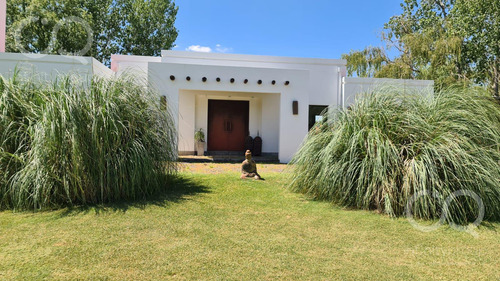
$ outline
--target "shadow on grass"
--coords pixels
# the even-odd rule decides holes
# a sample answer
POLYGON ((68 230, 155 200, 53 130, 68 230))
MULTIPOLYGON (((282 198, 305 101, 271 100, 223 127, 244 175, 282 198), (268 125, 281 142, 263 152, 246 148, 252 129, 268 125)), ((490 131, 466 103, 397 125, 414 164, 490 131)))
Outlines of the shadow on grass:
POLYGON ((81 206, 68 207, 61 213, 61 217, 71 216, 81 214, 86 214, 92 212, 98 214, 110 212, 126 212, 131 208, 135 208, 144 209, 148 206, 153 206, 166 207, 172 203, 177 203, 186 200, 190 200, 186 197, 202 193, 209 193, 209 187, 198 183, 186 177, 180 175, 169 177, 166 183, 166 190, 143 199, 127 200, 104 204, 92 204, 81 206))
POLYGON ((483 227, 491 231, 498 232, 498 228, 500 225, 500 220, 496 220, 494 221, 483 221, 479 227, 483 227))

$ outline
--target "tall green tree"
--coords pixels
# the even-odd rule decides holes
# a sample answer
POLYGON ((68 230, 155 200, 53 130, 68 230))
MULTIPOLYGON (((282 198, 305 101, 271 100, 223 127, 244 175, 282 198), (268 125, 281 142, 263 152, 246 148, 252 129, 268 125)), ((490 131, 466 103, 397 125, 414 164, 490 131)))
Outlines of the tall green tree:
POLYGON ((499 90, 500 78, 500 1, 496 0, 457 0, 452 11, 452 32, 457 36, 464 39, 463 46, 464 61, 468 66, 469 76, 477 83, 489 85, 496 96, 500 96, 499 90))
POLYGON ((383 69, 390 61, 383 48, 377 47, 372 47, 370 46, 361 51, 352 51, 348 54, 343 54, 342 59, 347 59, 347 74, 352 77, 354 74, 359 77, 373 77, 383 69))
POLYGON ((374 52, 372 47, 368 47, 364 50, 351 52, 342 56, 348 61, 348 69, 354 75, 360 76, 417 79, 430 79, 435 80, 437 88, 441 88, 456 83, 474 83, 491 86, 492 92, 497 96, 499 95, 500 67, 500 47, 499 43, 500 33, 500 1, 496 0, 405 0, 401 5, 403 12, 399 15, 393 16, 384 26, 385 31, 382 35, 382 39, 387 46, 374 52), (396 48, 397 55, 392 59, 387 56, 385 50, 396 48), (371 70, 365 73, 365 69, 371 70))
POLYGON ((25 52, 55 54, 70 54, 91 56, 109 65, 111 53, 156 56, 160 54, 161 50, 172 48, 177 37, 178 31, 174 26, 178 8, 171 0, 30 0, 9 0, 7 7, 7 52, 25 52))
POLYGON ((404 13, 392 17, 384 27, 386 31, 382 37, 386 42, 388 46, 396 49, 399 54, 393 61, 389 61, 386 67, 376 75, 410 79, 434 79, 439 86, 456 81, 460 72, 457 61, 461 50, 461 43, 459 39, 449 35, 449 12, 455 0, 420 0, 406 0, 401 5, 404 13))

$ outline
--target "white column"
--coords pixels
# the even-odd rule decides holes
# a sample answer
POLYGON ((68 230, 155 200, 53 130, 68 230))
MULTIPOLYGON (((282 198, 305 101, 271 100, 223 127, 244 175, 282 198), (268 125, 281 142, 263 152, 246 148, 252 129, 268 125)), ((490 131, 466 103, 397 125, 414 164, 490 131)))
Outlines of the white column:
POLYGON ((342 90, 342 77, 341 68, 339 67, 337 67, 337 86, 338 84, 337 91, 337 95, 338 107, 339 105, 341 109, 342 108, 344 107, 344 102, 342 90))
POLYGON ((345 107, 345 82, 346 84, 345 79, 346 77, 343 76, 341 79, 341 103, 343 110, 345 107))

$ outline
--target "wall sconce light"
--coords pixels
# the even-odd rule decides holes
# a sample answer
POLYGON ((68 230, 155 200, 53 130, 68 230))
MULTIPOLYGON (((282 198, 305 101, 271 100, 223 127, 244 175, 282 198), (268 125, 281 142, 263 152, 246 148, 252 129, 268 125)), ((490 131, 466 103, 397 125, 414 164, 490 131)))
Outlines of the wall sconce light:
POLYGON ((273 84, 271 85, 273 85, 277 84, 276 83, 275 79, 274 81, 273 79, 271 83, 273 84))
POLYGON ((248 79, 245 79, 244 82, 246 85, 248 83, 248 79))
POLYGON ((190 75, 189 77, 188 75, 186 78, 187 81, 190 81, 191 79, 190 75))
POLYGON ((203 82, 206 82, 207 80, 206 76, 205 78, 204 76, 202 79, 203 82))
POLYGON ((234 83, 235 81, 234 77, 233 79, 232 77, 230 80, 231 83, 234 83))
POLYGON ((218 82, 222 81, 221 80, 221 78, 217 77, 216 80, 218 82))
POLYGON ((288 86, 290 83, 289 81, 285 81, 284 85, 288 86))
POLYGON ((296 101, 293 101, 292 106, 293 115, 298 115, 298 101, 294 100, 296 101))
POLYGON ((174 81, 175 80, 175 76, 174 75, 170 75, 170 80, 174 81))
POLYGON ((262 84, 262 80, 258 80, 258 84, 261 85, 262 84))
POLYGON ((162 110, 166 110, 167 108, 167 99, 165 95, 162 95, 160 98, 160 109, 162 110))

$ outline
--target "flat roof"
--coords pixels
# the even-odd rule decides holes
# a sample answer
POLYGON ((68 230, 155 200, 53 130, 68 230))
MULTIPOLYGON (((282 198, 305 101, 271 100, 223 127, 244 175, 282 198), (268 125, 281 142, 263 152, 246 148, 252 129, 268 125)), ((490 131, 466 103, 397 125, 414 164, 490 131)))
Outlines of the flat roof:
POLYGON ((323 65, 328 65, 345 66, 347 63, 347 61, 343 59, 333 59, 311 58, 288 57, 276 56, 250 55, 237 54, 217 53, 208 53, 196 52, 182 51, 166 50, 162 50, 161 53, 162 58, 175 58, 198 59, 223 60, 228 61, 236 61, 257 62, 280 63, 296 64, 323 65))
POLYGON ((126 55, 112 54, 111 57, 111 61, 120 62, 160 62, 162 57, 148 56, 130 55, 126 55))

